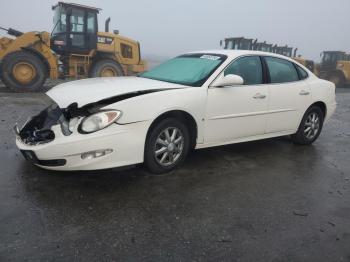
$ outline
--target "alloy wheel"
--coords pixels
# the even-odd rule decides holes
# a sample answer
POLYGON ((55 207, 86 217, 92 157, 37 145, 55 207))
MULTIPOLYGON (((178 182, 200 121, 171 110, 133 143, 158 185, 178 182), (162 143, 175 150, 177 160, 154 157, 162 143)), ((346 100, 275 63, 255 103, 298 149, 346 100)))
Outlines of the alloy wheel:
POLYGON ((169 166, 175 163, 180 157, 183 152, 184 143, 184 139, 181 130, 175 127, 169 127, 161 131, 157 138, 154 147, 154 155, 157 162, 162 166, 169 166))
POLYGON ((318 114, 314 112, 311 112, 306 119, 304 127, 304 134, 308 140, 311 140, 316 137, 320 129, 320 118, 318 114))

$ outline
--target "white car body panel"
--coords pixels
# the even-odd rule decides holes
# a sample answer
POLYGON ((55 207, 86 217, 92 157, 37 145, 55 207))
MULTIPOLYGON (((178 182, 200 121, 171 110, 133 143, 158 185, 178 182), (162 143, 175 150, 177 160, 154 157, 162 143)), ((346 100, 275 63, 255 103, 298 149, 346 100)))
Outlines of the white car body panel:
POLYGON ((254 99, 254 95, 259 94, 267 96, 268 94, 268 87, 265 85, 257 85, 247 88, 244 86, 238 86, 219 88, 209 88, 208 92, 206 112, 205 137, 205 142, 209 144, 227 141, 231 141, 238 138, 251 136, 262 135, 265 133, 266 120, 266 114, 268 110, 268 99, 254 99), (236 128, 238 125, 240 128, 236 128))
POLYGON ((279 84, 269 84, 269 113, 267 117, 267 124, 266 133, 270 133, 279 132, 287 130, 296 131, 303 116, 306 110, 309 106, 312 100, 310 94, 310 88, 308 83, 304 80, 295 82, 279 84))
POLYGON ((107 77, 105 78, 100 78, 86 79, 64 83, 54 87, 46 93, 49 97, 57 103, 61 108, 65 108, 72 103, 72 101, 76 102, 79 107, 107 98, 114 96, 140 91, 148 90, 167 89, 183 87, 183 86, 175 84, 137 77, 107 77))
POLYGON ((161 115, 170 111, 183 111, 193 118, 197 126, 197 133, 196 148, 202 148, 233 143, 249 141, 291 134, 295 133, 305 112, 313 103, 318 102, 324 103, 327 109, 326 120, 332 115, 336 107, 334 84, 319 79, 306 68, 291 59, 278 55, 263 52, 224 50, 208 50, 194 53, 225 54, 228 58, 207 80, 201 87, 192 87, 137 77, 102 78, 81 80, 67 83, 57 86, 47 92, 48 96, 58 104, 60 108, 66 108, 74 102, 80 107, 105 99, 130 93, 153 90, 154 92, 136 96, 113 103, 101 108, 106 109, 120 110, 123 114, 117 123, 99 131, 89 134, 80 134, 76 128, 70 136, 64 136, 59 125, 53 126, 52 130, 55 134, 55 139, 49 143, 37 145, 27 145, 17 136, 16 143, 21 150, 32 150, 40 160, 61 159, 67 159, 66 165, 53 167, 43 166, 43 168, 59 170, 88 170, 109 168, 141 163, 144 159, 144 150, 147 133, 152 123, 161 115), (306 80, 289 83, 248 86, 214 87, 210 85, 220 76, 224 69, 235 59, 246 55, 273 56, 288 60, 298 65, 308 72, 309 76, 306 80), (113 149, 112 153, 95 159, 83 160, 80 154, 99 149, 113 149), (253 98, 258 94, 266 97, 262 99, 253 98), (309 92, 309 95, 300 95, 301 91, 309 92))

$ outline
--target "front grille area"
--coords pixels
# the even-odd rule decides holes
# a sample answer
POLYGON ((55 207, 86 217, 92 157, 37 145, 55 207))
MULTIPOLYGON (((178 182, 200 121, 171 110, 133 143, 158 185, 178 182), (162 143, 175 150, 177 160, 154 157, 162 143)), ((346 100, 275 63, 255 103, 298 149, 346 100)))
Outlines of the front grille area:
POLYGON ((46 143, 53 141, 55 139, 55 135, 51 128, 54 125, 60 124, 64 120, 64 116, 61 109, 55 104, 53 104, 41 112, 37 115, 31 118, 24 126, 19 133, 21 140, 25 143, 30 145, 34 145, 46 143))

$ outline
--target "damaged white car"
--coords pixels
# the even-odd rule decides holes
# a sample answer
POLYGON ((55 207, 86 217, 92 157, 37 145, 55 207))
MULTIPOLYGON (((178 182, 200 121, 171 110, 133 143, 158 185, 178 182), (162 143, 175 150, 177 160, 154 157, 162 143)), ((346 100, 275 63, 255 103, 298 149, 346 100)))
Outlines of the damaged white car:
POLYGON ((287 135, 292 135, 292 139, 298 144, 312 144, 320 134, 324 120, 329 119, 336 107, 334 84, 318 78, 306 68, 289 58, 269 53, 249 51, 218 50, 191 53, 176 57, 137 77, 124 77, 89 79, 60 84, 46 93, 55 103, 32 118, 20 129, 16 127, 16 143, 26 159, 43 168, 58 170, 94 170, 143 163, 154 173, 168 172, 182 163, 190 150, 227 144, 287 135))

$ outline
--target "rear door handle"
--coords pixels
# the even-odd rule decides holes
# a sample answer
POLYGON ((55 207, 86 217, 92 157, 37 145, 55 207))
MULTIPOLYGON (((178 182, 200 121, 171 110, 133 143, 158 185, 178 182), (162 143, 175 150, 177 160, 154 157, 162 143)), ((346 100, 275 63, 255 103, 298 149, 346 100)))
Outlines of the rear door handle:
POLYGON ((303 90, 301 90, 299 94, 300 95, 309 95, 310 93, 310 92, 303 90))
POLYGON ((266 97, 267 96, 260 93, 258 93, 254 95, 253 98, 256 99, 265 99, 266 97))

